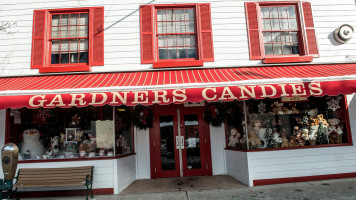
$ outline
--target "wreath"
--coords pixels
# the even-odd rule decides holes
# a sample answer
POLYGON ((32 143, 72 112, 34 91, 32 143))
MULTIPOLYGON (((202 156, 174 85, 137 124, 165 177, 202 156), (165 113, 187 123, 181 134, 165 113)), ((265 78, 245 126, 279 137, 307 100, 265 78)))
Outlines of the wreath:
POLYGON ((224 104, 220 102, 211 102, 213 103, 209 103, 206 107, 206 109, 204 113, 204 120, 208 123, 215 127, 220 127, 223 122, 225 121, 225 117, 226 111, 224 104))
POLYGON ((153 120, 153 115, 152 111, 148 108, 142 105, 137 105, 134 110, 133 117, 133 124, 139 129, 141 129, 152 128, 153 120))

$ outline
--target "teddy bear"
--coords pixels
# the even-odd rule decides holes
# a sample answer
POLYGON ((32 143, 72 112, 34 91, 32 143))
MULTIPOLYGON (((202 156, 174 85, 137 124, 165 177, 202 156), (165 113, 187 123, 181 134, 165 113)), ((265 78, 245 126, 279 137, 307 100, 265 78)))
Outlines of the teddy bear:
POLYGON ((40 141, 40 132, 36 129, 28 129, 24 130, 21 136, 22 137, 22 141, 20 145, 20 154, 21 152, 23 158, 28 159, 38 159, 43 155, 45 151, 45 147, 44 146, 40 141))
POLYGON ((83 139, 84 134, 82 130, 77 130, 76 133, 75 138, 76 136, 76 141, 79 142, 81 142, 83 139))
POLYGON ((256 132, 255 130, 250 130, 248 133, 249 137, 248 135, 248 141, 251 149, 254 148, 259 148, 261 145, 261 140, 257 137, 256 132))
POLYGON ((307 129, 302 129, 301 132, 301 136, 304 141, 309 141, 311 139, 309 135, 309 130, 307 129))
POLYGON ((57 157, 55 156, 59 155, 60 147, 61 147, 60 138, 59 136, 54 136, 56 137, 51 138, 51 148, 52 156, 57 157))
POLYGON ((318 108, 314 108, 316 109, 310 109, 307 113, 308 115, 312 117, 316 117, 318 112, 318 108))
POLYGON ((319 120, 316 118, 312 116, 311 115, 308 119, 307 126, 314 126, 319 125, 319 120))
POLYGON ((343 125, 341 124, 339 119, 335 118, 332 118, 328 120, 329 123, 328 130, 329 139, 331 135, 335 135, 337 136, 337 140, 336 144, 341 144, 342 142, 343 129, 343 125))
POLYGON ((296 147, 297 145, 297 141, 295 136, 290 136, 290 138, 288 146, 291 147, 296 147))
POLYGON ((319 116, 318 114, 316 118, 318 119, 319 125, 329 126, 327 125, 329 125, 326 119, 324 119, 323 114, 319 114, 319 116))
POLYGON ((282 138, 280 136, 280 132, 279 134, 276 130, 276 132, 274 132, 273 137, 273 139, 275 143, 275 147, 280 147, 282 142, 282 138))
POLYGON ((235 128, 232 128, 230 132, 230 134, 228 146, 231 147, 236 147, 237 144, 240 143, 239 138, 241 135, 235 128))
POLYGON ((280 132, 281 137, 282 141, 281 145, 282 149, 284 147, 289 147, 289 142, 286 136, 286 132, 285 129, 282 129, 280 132))

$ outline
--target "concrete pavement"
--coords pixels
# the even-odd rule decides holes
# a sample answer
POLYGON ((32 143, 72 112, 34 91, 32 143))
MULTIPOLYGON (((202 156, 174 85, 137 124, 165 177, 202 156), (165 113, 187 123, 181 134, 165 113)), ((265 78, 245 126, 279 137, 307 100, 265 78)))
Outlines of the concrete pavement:
MULTIPOLYGON (((221 189, 197 190, 184 190, 176 192, 144 193, 146 194, 130 194, 108 195, 99 195, 95 196, 94 200, 138 200, 142 199, 147 200, 199 200, 203 199, 210 200, 230 200, 234 199, 243 200, 295 200, 341 200, 356 200, 356 178, 351 178, 349 179, 338 179, 321 181, 317 181, 296 183, 280 184, 264 186, 250 187, 244 187, 221 189)), ((42 200, 74 200, 85 199, 85 197, 67 197, 35 198, 42 200)), ((29 198, 26 200, 34 200, 34 198, 29 198)))

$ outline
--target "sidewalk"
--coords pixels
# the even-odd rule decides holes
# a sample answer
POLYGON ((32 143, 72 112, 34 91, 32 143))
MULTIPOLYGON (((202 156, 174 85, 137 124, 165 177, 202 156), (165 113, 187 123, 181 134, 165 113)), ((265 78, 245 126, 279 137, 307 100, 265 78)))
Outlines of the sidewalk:
MULTIPOLYGON (((195 190, 191 191, 187 190, 183 190, 178 192, 152 193, 140 194, 101 195, 95 196, 94 200, 138 200, 142 199, 147 200, 205 200, 231 200, 229 199, 248 200, 252 199, 255 200, 311 200, 317 199, 324 200, 356 200, 356 178, 351 178, 349 179, 339 179, 320 181, 305 182, 297 183, 279 184, 275 185, 239 188, 204 190, 195 190)), ((85 199, 85 197, 66 197, 56 198, 50 197, 52 198, 37 198, 35 199, 48 200, 74 200, 85 199)), ((34 198, 29 198, 26 200, 34 200, 34 198)))

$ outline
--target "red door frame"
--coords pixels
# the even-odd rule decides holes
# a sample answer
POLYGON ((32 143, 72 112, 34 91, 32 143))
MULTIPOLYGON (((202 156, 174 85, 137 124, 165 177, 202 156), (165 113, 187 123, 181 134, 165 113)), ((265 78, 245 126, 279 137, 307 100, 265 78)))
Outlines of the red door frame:
POLYGON ((183 176, 193 176, 212 175, 211 151, 210 146, 210 137, 209 126, 203 119, 203 113, 205 107, 190 107, 186 108, 182 105, 170 105, 166 106, 162 105, 154 105, 149 108, 153 111, 154 117, 153 128, 150 128, 149 132, 150 148, 150 157, 151 177, 152 179, 157 178, 180 177, 180 168, 179 151, 176 147, 176 140, 174 140, 175 154, 176 170, 166 171, 161 171, 161 161, 160 142, 159 129, 159 117, 166 115, 173 115, 174 125, 174 139, 178 134, 178 116, 177 109, 180 109, 180 121, 182 126, 181 129, 181 135, 184 136, 184 114, 198 114, 199 123, 200 141, 204 141, 204 145, 201 148, 201 159, 202 169, 190 170, 187 168, 186 161, 186 146, 182 150, 183 176))

